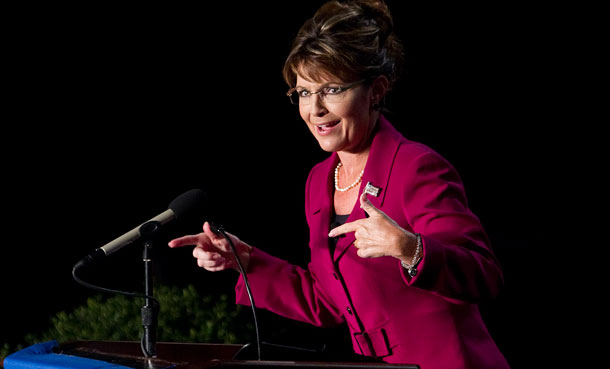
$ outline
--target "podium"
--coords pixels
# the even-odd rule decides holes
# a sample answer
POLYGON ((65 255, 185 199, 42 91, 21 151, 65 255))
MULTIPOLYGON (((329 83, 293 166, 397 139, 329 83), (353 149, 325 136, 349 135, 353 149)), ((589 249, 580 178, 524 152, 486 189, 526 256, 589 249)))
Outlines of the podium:
POLYGON ((374 363, 340 362, 296 360, 257 360, 249 358, 240 359, 247 347, 243 345, 227 344, 167 343, 157 343, 157 358, 146 358, 142 356, 140 342, 78 341, 59 345, 54 340, 27 348, 9 356, 4 361, 5 369, 40 368, 99 368, 168 369, 189 369, 220 368, 227 369, 252 367, 253 368, 340 368, 344 369, 357 368, 387 368, 418 369, 417 365, 374 363))

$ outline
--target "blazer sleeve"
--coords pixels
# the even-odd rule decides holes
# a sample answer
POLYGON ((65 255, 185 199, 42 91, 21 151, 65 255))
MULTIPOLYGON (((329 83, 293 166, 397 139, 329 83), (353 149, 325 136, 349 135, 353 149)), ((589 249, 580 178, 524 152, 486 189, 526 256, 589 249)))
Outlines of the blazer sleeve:
MULTIPOLYGON (((310 267, 306 270, 268 254, 254 247, 250 257, 247 275, 256 307, 266 309, 284 317, 322 327, 336 326, 344 321, 343 314, 332 305, 319 287, 315 273, 310 267)), ((250 305, 243 277, 240 275, 236 287, 236 303, 243 305, 250 305)))
POLYGON ((469 210, 463 184, 456 170, 447 161, 434 151, 424 151, 419 153, 406 166, 403 173, 406 180, 402 207, 408 222, 414 231, 422 235, 423 258, 419 266, 418 274, 412 278, 402 269, 403 278, 407 284, 428 290, 452 302, 459 303, 476 303, 482 300, 495 297, 504 283, 500 267, 491 249, 489 240, 478 218, 469 210))

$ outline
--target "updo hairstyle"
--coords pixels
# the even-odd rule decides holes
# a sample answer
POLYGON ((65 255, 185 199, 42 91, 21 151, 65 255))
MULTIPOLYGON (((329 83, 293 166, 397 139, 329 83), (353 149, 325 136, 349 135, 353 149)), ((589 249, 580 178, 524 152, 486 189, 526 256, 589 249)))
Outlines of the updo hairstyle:
POLYGON ((364 79, 370 83, 378 76, 385 75, 390 82, 390 89, 401 73, 404 61, 402 44, 393 31, 393 21, 387 5, 382 0, 333 0, 322 5, 312 18, 306 21, 299 31, 292 45, 291 51, 284 65, 283 76, 290 87, 295 87, 297 74, 309 80, 317 82, 331 78, 337 78, 346 83, 364 79))

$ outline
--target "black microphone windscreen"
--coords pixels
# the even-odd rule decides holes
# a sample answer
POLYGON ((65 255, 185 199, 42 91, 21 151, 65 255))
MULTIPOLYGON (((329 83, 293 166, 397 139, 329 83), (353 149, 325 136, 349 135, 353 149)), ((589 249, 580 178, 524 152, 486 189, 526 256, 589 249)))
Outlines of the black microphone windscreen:
POLYGON ((207 198, 205 194, 202 190, 198 189, 194 189, 184 193, 176 198, 169 204, 168 208, 172 210, 177 218, 183 216, 190 211, 203 208, 206 202, 207 198))

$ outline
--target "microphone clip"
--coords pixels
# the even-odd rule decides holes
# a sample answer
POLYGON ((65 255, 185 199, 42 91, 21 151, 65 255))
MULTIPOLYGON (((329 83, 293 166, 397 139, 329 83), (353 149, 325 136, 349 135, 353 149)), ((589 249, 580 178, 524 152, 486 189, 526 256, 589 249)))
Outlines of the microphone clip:
POLYGON ((143 224, 139 227, 139 231, 141 235, 145 242, 155 237, 158 233, 160 229, 162 224, 160 222, 151 220, 143 224))

